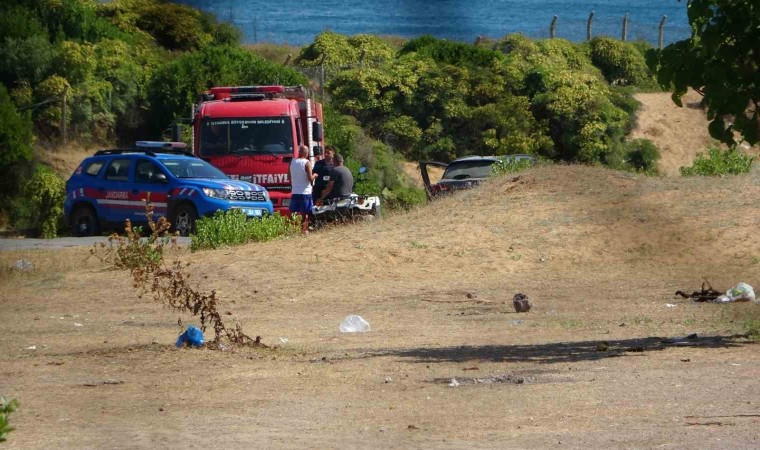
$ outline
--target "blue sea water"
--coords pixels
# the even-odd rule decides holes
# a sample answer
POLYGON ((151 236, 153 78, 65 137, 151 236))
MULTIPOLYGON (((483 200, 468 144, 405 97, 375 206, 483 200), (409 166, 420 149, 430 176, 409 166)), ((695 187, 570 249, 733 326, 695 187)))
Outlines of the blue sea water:
POLYGON ((553 16, 557 14, 556 36, 576 41, 586 39, 586 22, 590 12, 594 11, 592 35, 621 36, 623 16, 629 14, 628 40, 642 39, 656 45, 658 36, 658 26, 663 15, 667 15, 664 37, 665 44, 686 38, 689 34, 685 0, 598 0, 594 1, 572 0, 371 0, 367 1, 335 0, 308 1, 302 0, 256 1, 234 0, 183 0, 179 2, 213 13, 221 21, 231 21, 243 31, 245 43, 270 42, 281 44, 303 45, 311 43, 316 35, 325 30, 331 30, 345 35, 366 34, 392 35, 410 38, 428 34, 436 37, 472 43, 478 36, 497 38, 509 33, 519 32, 534 38, 549 37, 549 26, 553 16))

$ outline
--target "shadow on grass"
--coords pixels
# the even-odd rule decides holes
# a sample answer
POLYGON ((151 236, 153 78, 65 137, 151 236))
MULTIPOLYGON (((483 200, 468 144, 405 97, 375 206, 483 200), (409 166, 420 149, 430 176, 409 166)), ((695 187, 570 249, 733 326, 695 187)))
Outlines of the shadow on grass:
POLYGON ((565 342, 529 345, 471 346, 385 350, 370 352, 366 357, 394 356, 408 358, 417 363, 483 361, 504 362, 566 363, 632 355, 675 347, 704 348, 724 348, 739 347, 753 342, 744 335, 718 336, 692 336, 677 338, 648 337, 622 340, 565 342))

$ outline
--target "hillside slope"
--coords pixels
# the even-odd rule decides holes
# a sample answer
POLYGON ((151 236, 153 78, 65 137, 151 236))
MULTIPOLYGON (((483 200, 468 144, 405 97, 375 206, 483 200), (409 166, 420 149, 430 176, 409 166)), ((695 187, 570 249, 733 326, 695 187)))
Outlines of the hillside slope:
MULTIPOLYGON (((673 296, 675 290, 697 290, 705 277, 719 290, 743 281, 760 287, 760 239, 756 232, 760 218, 760 173, 716 179, 648 177, 584 166, 551 166, 532 169, 382 220, 326 230, 303 237, 183 255, 195 281, 203 290, 216 290, 225 322, 236 320, 275 349, 181 350, 175 348, 177 314, 137 295, 126 272, 107 269, 84 250, 0 254, 0 263, 7 267, 22 258, 32 261, 34 272, 0 271, 5 288, 0 294, 0 372, 4 393, 22 402, 10 448, 103 447, 128 441, 139 447, 222 447, 333 448, 339 442, 362 448, 550 448, 559 444, 568 448, 753 448, 757 433, 754 399, 760 394, 758 346, 739 336, 746 318, 760 319, 758 304, 704 304, 673 296), (347 314, 359 314, 372 324, 370 333, 342 334, 337 325, 347 314), (510 300, 519 291, 535 301, 531 313, 515 314, 510 300), (670 346, 664 338, 698 334, 670 346)), ((182 316, 184 324, 198 321, 182 316)))
POLYGON ((642 104, 637 113, 637 127, 629 134, 629 139, 645 138, 651 140, 660 150, 662 156, 657 166, 663 174, 674 176, 680 175, 679 168, 683 166, 691 166, 697 153, 705 153, 710 146, 718 143, 708 134, 708 121, 705 112, 700 106, 701 96, 692 89, 683 98, 683 107, 679 107, 672 101, 670 92, 654 93, 639 93, 634 96, 642 104))

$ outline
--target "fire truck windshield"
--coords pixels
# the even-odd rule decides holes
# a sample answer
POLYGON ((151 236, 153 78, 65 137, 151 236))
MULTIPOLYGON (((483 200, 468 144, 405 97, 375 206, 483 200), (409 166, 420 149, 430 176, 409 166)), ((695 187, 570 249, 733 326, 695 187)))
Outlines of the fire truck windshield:
POLYGON ((282 154, 293 155, 293 143, 291 123, 288 117, 250 117, 248 118, 219 118, 205 119, 201 124, 200 142, 199 151, 201 156, 208 156, 228 154, 241 155, 270 154, 282 154))

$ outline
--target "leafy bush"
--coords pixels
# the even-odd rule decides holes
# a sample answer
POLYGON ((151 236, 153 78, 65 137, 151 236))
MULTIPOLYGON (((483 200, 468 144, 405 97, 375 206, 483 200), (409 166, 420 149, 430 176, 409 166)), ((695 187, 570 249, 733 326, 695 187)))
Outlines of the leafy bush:
POLYGON ((213 42, 213 36, 208 28, 204 26, 204 18, 202 12, 189 6, 169 2, 165 3, 155 3, 139 10, 139 17, 136 22, 137 27, 151 34, 156 40, 158 44, 170 50, 196 50, 213 42))
POLYGON ((32 123, 28 114, 19 112, 9 96, 5 87, 0 83, 0 174, 7 176, 7 170, 13 164, 19 161, 26 160, 30 160, 32 156, 32 144, 33 140, 32 123))
POLYGON ((38 165, 32 176, 24 185, 22 194, 30 203, 32 214, 30 221, 34 229, 39 231, 42 238, 53 238, 57 237, 58 226, 63 218, 63 204, 66 196, 65 183, 54 171, 44 165, 38 165))
POLYGON ((359 63, 363 53, 364 57, 363 62, 367 64, 387 60, 393 56, 393 50, 388 43, 376 36, 370 35, 357 35, 350 37, 329 31, 325 31, 316 36, 312 44, 302 49, 300 54, 296 59, 295 64, 305 66, 316 66, 323 62, 327 65, 336 66, 345 66, 359 63))
POLYGON ((637 139, 626 143, 627 157, 629 163, 635 170, 650 173, 656 172, 657 168, 657 163, 661 156, 659 150, 656 145, 647 139, 637 139))
POLYGON ((709 157, 705 157, 702 153, 698 153, 691 167, 680 167, 681 176, 694 176, 699 175, 706 176, 735 175, 748 172, 754 159, 755 158, 744 154, 734 148, 724 151, 716 147, 709 148, 709 157))
POLYGON ((191 245, 191 251, 207 249, 214 249, 226 245, 238 245, 250 242, 261 242, 295 234, 300 231, 300 217, 296 216, 291 219, 277 214, 265 216, 259 219, 249 220, 244 213, 238 210, 218 211, 211 217, 199 218, 196 222, 196 233, 192 236, 191 245))
MULTIPOLYGON (((332 104, 341 112, 356 117, 369 133, 400 152, 408 159, 428 159, 448 160, 467 154, 502 154, 518 152, 535 153, 550 147, 551 143, 544 133, 543 125, 537 122, 531 113, 529 100, 523 96, 514 96, 504 88, 508 75, 499 70, 459 67, 434 61, 429 57, 410 52, 390 63, 369 69, 343 71, 329 83, 332 104)), ((490 50, 478 49, 492 54, 490 50)), ((448 44, 441 44, 445 50, 448 44)))
POLYGON ((388 146, 370 137, 356 122, 355 118, 337 113, 329 103, 324 110, 326 126, 326 140, 336 147, 337 151, 346 157, 346 165, 354 175, 354 192, 363 195, 376 195, 385 191, 389 192, 406 187, 409 183, 404 173, 401 155, 394 151, 388 146), (369 169, 365 174, 359 175, 358 170, 361 165, 369 169))
POLYGON ((440 39, 427 35, 420 37, 411 40, 402 46, 398 53, 400 56, 410 53, 415 53, 421 57, 425 57, 430 58, 437 62, 456 66, 460 67, 464 66, 475 67, 490 67, 495 61, 503 59, 504 55, 499 52, 467 44, 440 39))
POLYGON ((272 84, 295 85, 306 85, 308 79, 293 69, 275 64, 251 52, 238 47, 228 46, 214 46, 186 54, 158 68, 154 73, 148 89, 151 106, 151 116, 152 133, 157 134, 179 117, 187 116, 189 107, 195 102, 199 94, 208 89, 210 86, 272 84))
POLYGON ((0 42, 0 82, 10 85, 20 81, 25 81, 33 83, 39 82, 53 70, 55 60, 57 56, 57 48, 48 41, 46 36, 39 35, 20 38, 6 38, 0 42))
POLYGON ((387 189, 383 190, 382 194, 386 207, 391 210, 395 209, 408 210, 414 207, 422 204, 426 202, 427 198, 424 190, 414 186, 403 186, 392 191, 387 189))
POLYGON ((590 41, 591 59, 593 64, 599 68, 606 79, 609 83, 619 85, 633 85, 648 89, 656 89, 656 80, 647 66, 642 52, 630 43, 624 42, 608 37, 596 37, 590 41))
POLYGON ((19 404, 17 400, 12 400, 8 401, 5 397, 0 396, 0 442, 5 442, 9 433, 15 429, 10 427, 8 419, 11 414, 17 410, 19 404))
POLYGON ((533 162, 525 159, 521 160, 516 160, 509 158, 502 158, 491 166, 492 170, 492 175, 496 176, 514 173, 522 171, 533 166, 534 164, 533 162))

